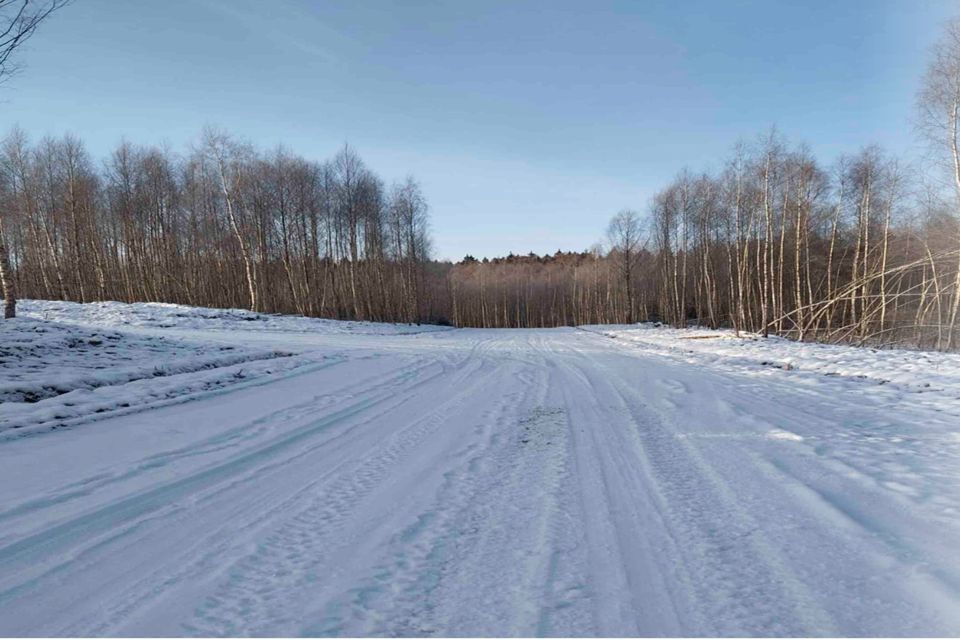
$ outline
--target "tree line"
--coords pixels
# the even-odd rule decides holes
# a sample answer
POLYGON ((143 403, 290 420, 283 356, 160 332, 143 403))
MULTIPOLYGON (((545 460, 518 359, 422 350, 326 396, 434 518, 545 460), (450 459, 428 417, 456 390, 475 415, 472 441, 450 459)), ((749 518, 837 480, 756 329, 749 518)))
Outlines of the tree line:
POLYGON ((161 301, 352 319, 405 322, 437 318, 424 285, 424 265, 430 250, 426 200, 413 177, 387 187, 348 146, 327 162, 311 162, 280 148, 265 154, 210 128, 191 152, 180 157, 167 149, 142 147, 123 141, 102 164, 94 162, 79 139, 69 135, 32 144, 16 128, 0 144, 1 195, 4 214, 4 243, 11 258, 17 288, 29 297, 77 300, 161 301))
POLYGON ((773 132, 751 145, 740 145, 716 174, 682 172, 654 197, 647 217, 625 209, 611 220, 606 244, 585 251, 477 260, 469 256, 456 264, 431 260, 427 200, 413 177, 387 187, 348 146, 326 162, 312 162, 279 148, 265 154, 211 129, 188 154, 122 142, 105 161, 96 164, 76 137, 46 138, 32 145, 16 128, 0 142, 0 206, 3 212, 3 238, 16 288, 29 297, 76 300, 160 301, 358 320, 437 322, 479 327, 538 327, 659 320, 681 327, 691 323, 814 340, 956 348, 960 335, 956 330, 960 228, 953 201, 940 189, 917 190, 917 175, 872 146, 825 169, 803 146, 792 148, 773 132))
MULTIPOLYGON (((427 200, 413 177, 387 186, 348 145, 327 161, 315 162, 279 148, 266 153, 210 127, 187 153, 121 142, 107 158, 95 162, 79 139, 70 135, 32 142, 16 127, 0 143, 0 276, 7 318, 14 316, 17 296, 72 300, 160 301, 358 320, 447 323, 467 327, 538 327, 659 320, 678 327, 695 324, 812 340, 944 349, 960 349, 960 22, 952 20, 935 49, 918 98, 918 128, 932 152, 920 168, 908 166, 873 146, 825 166, 804 145, 790 145, 775 131, 735 148, 719 170, 700 174, 685 169, 653 197, 646 216, 624 209, 609 222, 606 242, 586 251, 477 260, 469 256, 457 263, 432 260, 427 200)), ((12 71, 10 56, 63 1, 49 0, 32 8, 28 1, 0 0, 0 81, 12 71)))
POLYGON ((953 200, 936 190, 920 189, 916 175, 873 146, 826 169, 802 146, 791 148, 774 132, 751 145, 739 145, 720 171, 713 174, 683 171, 654 197, 647 217, 626 209, 615 216, 609 225, 606 249, 542 256, 511 256, 486 262, 468 258, 451 269, 455 324, 492 327, 553 326, 659 320, 680 328, 693 324, 811 340, 879 345, 909 345, 937 349, 957 348, 960 336, 957 326, 958 270, 960 263, 960 225, 953 200))

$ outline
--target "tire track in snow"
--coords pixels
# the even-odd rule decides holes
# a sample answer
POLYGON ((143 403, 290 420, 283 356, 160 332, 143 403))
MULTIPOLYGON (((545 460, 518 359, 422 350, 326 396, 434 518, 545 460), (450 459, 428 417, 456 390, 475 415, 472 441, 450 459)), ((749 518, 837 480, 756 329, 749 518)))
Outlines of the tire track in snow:
MULTIPOLYGON (((275 540, 277 527, 302 526, 304 521, 315 525, 318 501, 322 500, 323 522, 339 529, 342 520, 350 514, 350 491, 359 490, 370 489, 371 469, 380 458, 396 459, 397 443, 418 425, 419 421, 386 436, 371 432, 374 423, 388 419, 406 405, 418 403, 439 382, 445 383, 450 368, 445 364, 442 370, 401 389, 391 396, 395 402, 378 405, 360 421, 330 438, 299 449, 291 456, 259 468, 254 473, 217 487, 205 495, 195 497, 194 510, 239 503, 245 506, 238 514, 231 514, 228 533, 217 531, 195 546, 203 550, 220 539, 229 540, 235 535, 245 541, 258 540, 241 545, 220 545, 216 553, 205 552, 201 557, 179 563, 187 565, 174 575, 154 575, 143 578, 140 600, 130 597, 118 607, 109 624, 94 631, 98 635, 115 628, 136 609, 141 600, 156 599, 160 594, 149 586, 160 581, 167 585, 177 585, 187 578, 203 584, 196 589, 193 597, 210 605, 210 609, 243 611, 234 606, 236 600, 223 595, 233 583, 229 576, 251 578, 251 571, 243 573, 239 570, 248 560, 251 566, 262 564, 264 550, 270 551, 270 559, 279 560, 278 567, 294 567, 293 556, 289 553, 280 557, 273 553, 279 546, 262 540, 275 540), (248 491, 239 502, 231 493, 249 486, 255 490, 274 474, 287 474, 298 464, 308 464, 307 458, 315 452, 338 463, 314 476, 291 496, 282 482, 280 492, 284 497, 278 505, 273 494, 264 494, 255 500, 248 491), (219 585, 220 593, 207 599, 207 594, 219 585)), ((382 376, 382 387, 396 387, 396 380, 415 380, 419 372, 437 366, 436 360, 410 368, 404 368, 391 382, 391 376, 382 376)), ((230 617, 225 613, 219 620, 224 628, 252 627, 251 615, 230 617)), ((195 622, 203 617, 203 603, 193 613, 192 621, 176 628, 175 633, 202 633, 195 622)), ((246 584, 242 587, 275 604, 281 602, 267 591, 257 592, 256 587, 246 584)), ((458 380, 469 375, 477 363, 470 363, 463 370, 454 372, 453 379, 458 380)), ((275 580, 274 585, 289 585, 289 580, 275 580)), ((260 602, 248 594, 244 602, 260 602)), ((181 613, 189 619, 190 609, 181 613)))
POLYGON ((526 332, 526 349, 534 347, 532 357, 526 358, 517 376, 522 380, 524 390, 519 403, 506 408, 494 424, 494 446, 485 454, 473 480, 477 495, 451 516, 452 529, 446 538, 437 587, 431 595, 434 633, 457 635, 534 635, 550 627, 550 615, 557 607, 568 606, 580 596, 576 590, 562 591, 557 568, 560 545, 567 542, 559 529, 567 523, 562 506, 567 464, 566 411, 552 391, 550 368, 538 346, 529 344, 536 336, 526 332))
POLYGON ((624 430, 624 414, 614 405, 603 402, 604 396, 576 362, 580 357, 559 344, 554 344, 554 358, 563 372, 562 391, 570 411, 572 450, 576 453, 574 464, 580 509, 585 527, 585 545, 588 550, 588 562, 583 581, 588 584, 594 635, 611 636, 647 635, 684 635, 679 613, 683 603, 676 591, 676 584, 684 584, 684 577, 663 562, 677 553, 677 545, 662 530, 662 518, 657 501, 649 496, 649 482, 643 465, 626 455, 630 450, 609 436, 624 430))
POLYGON ((833 621, 790 567, 780 559, 780 553, 766 537, 762 525, 739 505, 736 492, 715 473, 693 446, 669 426, 669 421, 644 402, 642 392, 623 380, 622 372, 597 359, 590 359, 590 366, 582 369, 597 390, 619 407, 625 418, 625 428, 616 434, 620 443, 609 446, 612 451, 629 451, 633 454, 616 467, 630 464, 647 466, 651 481, 650 486, 657 492, 660 511, 675 540, 682 541, 677 553, 691 579, 682 581, 694 589, 683 609, 693 604, 701 610, 699 629, 711 626, 718 635, 748 635, 831 634, 835 632, 833 621))
POLYGON ((401 371, 392 382, 379 387, 372 393, 322 417, 295 428, 226 460, 146 491, 134 494, 105 506, 24 537, 0 549, 0 606, 5 606, 39 588, 45 579, 52 579, 61 570, 79 568, 84 556, 119 540, 150 521, 170 517, 184 509, 184 497, 195 496, 234 477, 247 477, 261 473, 272 458, 306 442, 313 437, 384 403, 408 400, 403 393, 443 375, 443 369, 425 378, 417 378, 420 372, 431 368, 435 363, 426 364, 401 371))
POLYGON ((428 438, 441 428, 488 380, 475 371, 481 361, 474 361, 444 382, 459 391, 425 415, 419 417, 382 440, 379 446, 347 464, 332 480, 312 488, 309 502, 257 545, 257 549, 228 569, 226 581, 196 611, 193 620, 183 627, 192 635, 255 635, 285 629, 296 634, 295 625, 316 594, 322 575, 330 569, 330 559, 348 551, 364 533, 356 512, 371 495, 380 490, 394 467, 399 466, 428 438), (290 600, 290 594, 302 594, 298 599, 290 600))
MULTIPOLYGON (((342 402, 394 380, 414 377, 436 363, 419 358, 414 363, 339 391, 333 398, 327 394, 321 394, 212 436, 192 443, 188 446, 146 456, 133 467, 120 474, 98 474, 63 487, 58 492, 12 506, 0 512, 0 523, 36 513, 46 508, 59 507, 77 498, 88 496, 113 485, 123 484, 148 472, 153 472, 185 459, 204 457, 216 452, 231 449, 265 434, 278 422, 284 423, 329 412, 342 402)), ((345 359, 310 369, 309 374, 342 363, 345 359)), ((289 376, 276 377, 273 382, 285 379, 289 376)))
POLYGON ((522 399, 521 392, 511 392, 498 398, 496 405, 484 411, 483 424, 473 427, 472 436, 480 438, 481 444, 472 442, 454 453, 455 464, 442 473, 443 480, 435 498, 404 527, 390 538, 381 560, 345 592, 335 596, 321 608, 319 621, 310 625, 306 630, 308 634, 328 635, 342 633, 397 635, 416 635, 436 632, 438 626, 429 618, 436 605, 432 597, 438 585, 444 556, 453 537, 461 533, 455 519, 477 496, 481 489, 474 476, 489 466, 490 451, 499 446, 504 437, 492 427, 522 399))
POLYGON ((567 542, 560 529, 570 524, 559 504, 567 453, 563 410, 550 404, 547 366, 540 355, 529 358, 513 358, 497 367, 501 386, 510 386, 486 412, 483 423, 473 433, 483 436, 481 444, 472 443, 456 452, 454 465, 447 468, 434 499, 421 510, 392 539, 363 580, 322 608, 323 621, 305 629, 306 634, 418 635, 509 634, 531 635, 549 629, 551 609, 570 605, 571 590, 553 593, 553 582, 558 582, 558 542, 567 542))
MULTIPOLYGON (((888 408, 832 395, 811 396, 811 390, 777 383, 743 385, 738 375, 690 372, 686 367, 669 366, 653 383, 680 383, 672 402, 650 405, 646 385, 652 376, 628 376, 631 370, 609 358, 599 372, 647 410, 658 405, 663 439, 684 452, 724 500, 709 509, 719 516, 732 505, 733 512, 723 519, 732 531, 749 531, 742 541, 734 537, 725 555, 732 560, 740 549, 745 567, 754 567, 776 584, 773 588, 741 592, 741 619, 757 618, 756 627, 764 623, 760 615, 777 616, 780 630, 757 632, 783 634, 890 635, 949 635, 960 623, 956 602, 960 589, 960 574, 936 557, 950 557, 953 525, 939 520, 935 511, 917 513, 917 506, 851 464, 851 457, 824 455, 830 444, 849 436, 850 425, 891 421, 888 408), (776 615, 764 597, 796 613, 776 615), (774 440, 781 427, 805 436, 774 440)), ((871 449, 863 456, 873 461, 911 462, 914 450, 899 446, 895 450, 871 449)), ((906 433, 928 433, 922 417, 913 425, 902 425, 906 433)), ((951 455, 927 444, 925 454, 951 455)))

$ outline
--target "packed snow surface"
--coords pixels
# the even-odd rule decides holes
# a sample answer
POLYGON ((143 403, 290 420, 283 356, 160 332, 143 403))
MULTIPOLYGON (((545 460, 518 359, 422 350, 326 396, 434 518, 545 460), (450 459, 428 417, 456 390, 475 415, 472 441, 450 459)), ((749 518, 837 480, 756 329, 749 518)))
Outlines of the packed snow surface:
POLYGON ((0 635, 960 635, 960 364, 955 356, 820 346, 642 326, 544 330, 463 330, 311 320, 168 305, 83 305, 27 301, 17 325, 6 326, 1 381, 6 406, 52 403, 79 392, 137 400, 127 407, 68 419, 10 425, 0 439, 0 635), (151 367, 223 356, 261 358, 138 378, 151 367), (130 385, 157 385, 169 381, 167 400, 145 397, 130 385), (252 370, 236 382, 210 385, 204 376, 233 376, 235 366, 252 370), (42 398, 15 394, 54 385, 42 398), (51 359, 51 348, 65 355, 62 368, 51 359))

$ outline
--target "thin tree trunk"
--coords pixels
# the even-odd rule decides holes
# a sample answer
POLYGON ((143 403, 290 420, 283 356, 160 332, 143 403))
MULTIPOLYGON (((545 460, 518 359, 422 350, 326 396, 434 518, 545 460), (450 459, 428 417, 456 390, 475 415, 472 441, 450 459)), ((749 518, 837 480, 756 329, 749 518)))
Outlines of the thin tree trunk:
POLYGON ((16 287, 11 267, 5 238, 0 235, 0 286, 2 286, 4 301, 4 319, 14 318, 16 314, 16 308, 17 298, 16 287))

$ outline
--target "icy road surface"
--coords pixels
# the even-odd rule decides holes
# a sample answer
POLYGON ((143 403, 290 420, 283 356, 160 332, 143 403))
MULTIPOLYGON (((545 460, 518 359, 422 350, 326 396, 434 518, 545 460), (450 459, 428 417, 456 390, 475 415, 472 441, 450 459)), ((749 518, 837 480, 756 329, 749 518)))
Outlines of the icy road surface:
MULTIPOLYGON (((318 360, 251 387, 221 390, 195 400, 0 442, 0 635, 702 635, 957 635, 960 627, 960 410, 887 385, 685 362, 595 332, 568 330, 438 331, 417 335, 364 335, 300 332, 192 333, 188 336, 315 354, 318 360)), ((169 335, 176 328, 138 327, 139 332, 169 335)))

